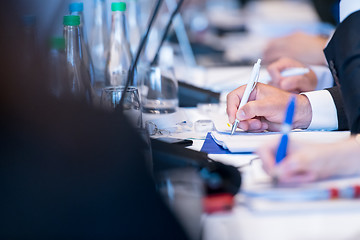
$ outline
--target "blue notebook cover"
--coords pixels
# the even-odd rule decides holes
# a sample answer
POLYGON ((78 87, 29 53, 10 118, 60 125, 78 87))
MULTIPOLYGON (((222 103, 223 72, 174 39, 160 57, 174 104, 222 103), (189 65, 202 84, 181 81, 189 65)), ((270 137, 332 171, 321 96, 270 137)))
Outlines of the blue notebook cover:
POLYGON ((208 132, 204 143, 201 149, 201 152, 205 152, 209 154, 233 154, 228 150, 223 148, 216 143, 213 139, 210 132, 208 132))

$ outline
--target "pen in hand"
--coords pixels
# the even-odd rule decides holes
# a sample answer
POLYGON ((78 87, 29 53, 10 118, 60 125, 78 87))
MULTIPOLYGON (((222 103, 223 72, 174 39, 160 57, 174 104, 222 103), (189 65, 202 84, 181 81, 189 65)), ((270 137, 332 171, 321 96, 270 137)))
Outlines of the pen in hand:
MULTIPOLYGON (((310 72, 310 69, 308 68, 296 67, 292 67, 294 68, 287 68, 279 73, 283 77, 287 77, 298 76, 306 74, 310 72)), ((271 76, 267 75, 264 77, 260 77, 259 82, 266 83, 270 83, 272 80, 271 76)))
MULTIPOLYGON (((255 87, 258 81, 261 64, 261 59, 258 59, 257 63, 255 63, 253 68, 251 76, 249 82, 248 82, 246 87, 242 98, 240 104, 238 108, 238 110, 242 107, 247 103, 249 98, 252 91, 255 87)), ((239 123, 239 119, 235 119, 235 121, 232 127, 231 131, 231 135, 233 135, 239 123)))
MULTIPOLYGON (((275 169, 276 171, 276 166, 281 163, 281 161, 285 158, 287 149, 289 135, 288 137, 289 132, 292 130, 292 125, 295 108, 295 103, 296 99, 294 95, 292 95, 289 102, 287 109, 286 115, 281 129, 282 136, 276 153, 275 162, 275 169)), ((275 178, 277 177, 275 171, 275 178)))

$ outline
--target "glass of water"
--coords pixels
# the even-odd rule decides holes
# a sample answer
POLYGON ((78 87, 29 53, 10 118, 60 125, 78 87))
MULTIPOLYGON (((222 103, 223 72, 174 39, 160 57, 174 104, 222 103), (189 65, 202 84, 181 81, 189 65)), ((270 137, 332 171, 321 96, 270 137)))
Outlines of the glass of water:
POLYGON ((150 67, 143 70, 142 75, 141 99, 143 106, 143 113, 156 114, 162 114, 173 113, 177 111, 179 102, 178 97, 178 84, 173 73, 174 72, 162 70, 158 67, 150 67))
MULTIPOLYGON (((142 123, 142 115, 140 99, 138 89, 135 87, 129 87, 126 92, 124 101, 123 106, 124 115, 128 117, 132 124, 137 128, 142 128, 143 124, 142 123)), ((112 111, 120 111, 120 101, 124 91, 124 86, 112 86, 103 88, 101 96, 101 105, 105 110, 112 111)))

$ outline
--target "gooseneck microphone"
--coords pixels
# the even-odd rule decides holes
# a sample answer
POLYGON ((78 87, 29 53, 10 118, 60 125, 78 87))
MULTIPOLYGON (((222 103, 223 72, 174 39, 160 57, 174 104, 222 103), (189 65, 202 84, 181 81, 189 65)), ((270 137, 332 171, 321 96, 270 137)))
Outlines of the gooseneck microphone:
POLYGON ((151 66, 152 66, 156 65, 160 50, 166 39, 169 32, 171 26, 175 17, 180 10, 181 7, 184 1, 185 0, 180 0, 176 7, 172 13, 169 20, 167 24, 164 32, 160 43, 157 49, 156 53, 152 62, 151 61, 151 66))
POLYGON ((144 48, 149 37, 149 34, 151 30, 153 24, 157 16, 161 6, 163 2, 163 0, 158 0, 152 14, 144 35, 137 50, 135 58, 134 58, 130 67, 128 77, 121 97, 119 105, 120 109, 120 112, 123 112, 125 96, 126 93, 129 86, 131 82, 134 78, 135 69, 136 69, 140 56, 144 48))

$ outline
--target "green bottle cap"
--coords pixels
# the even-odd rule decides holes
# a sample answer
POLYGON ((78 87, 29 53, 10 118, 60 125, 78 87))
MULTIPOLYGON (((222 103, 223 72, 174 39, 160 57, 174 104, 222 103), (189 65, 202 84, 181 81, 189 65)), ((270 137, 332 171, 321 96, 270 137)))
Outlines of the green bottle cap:
POLYGON ((126 3, 124 2, 114 2, 113 4, 112 2, 111 9, 113 11, 125 11, 126 9, 126 3))
POLYGON ((70 15, 66 15, 68 16, 64 16, 63 20, 63 24, 66 26, 76 26, 80 25, 80 16, 70 15))
POLYGON ((53 37, 50 39, 50 43, 51 49, 64 50, 65 48, 65 41, 64 37, 53 37))

